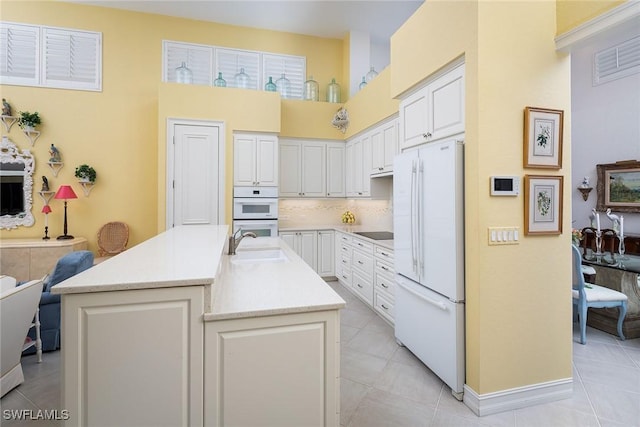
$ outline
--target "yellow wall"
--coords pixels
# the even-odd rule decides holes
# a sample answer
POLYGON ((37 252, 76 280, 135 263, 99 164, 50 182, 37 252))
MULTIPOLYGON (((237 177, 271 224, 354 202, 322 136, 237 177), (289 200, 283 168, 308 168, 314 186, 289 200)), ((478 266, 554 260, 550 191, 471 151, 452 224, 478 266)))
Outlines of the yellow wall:
POLYGON ((344 104, 321 102, 315 102, 296 100, 282 100, 281 104, 282 112, 282 121, 281 125, 280 136, 285 137, 335 139, 343 139, 344 135, 336 128, 331 123, 336 113, 344 104))
MULTIPOLYGON (((32 24, 56 26, 102 32, 103 39, 103 92, 75 91, 1 85, 2 94, 17 110, 38 111, 43 119, 42 135, 31 150, 36 159, 35 182, 38 191, 42 175, 46 175, 54 189, 63 184, 72 184, 79 198, 69 202, 69 234, 88 237, 92 251, 97 248, 95 235, 102 224, 114 220, 126 221, 131 227, 130 246, 147 239, 164 228, 164 214, 158 213, 164 206, 164 170, 157 168, 163 155, 164 124, 158 124, 159 83, 161 79, 162 39, 307 56, 307 70, 320 84, 321 100, 326 92, 326 86, 333 76, 339 77, 343 71, 342 40, 328 39, 240 27, 61 2, 2 0, 2 20, 32 24), (73 175, 75 166, 86 162, 97 170, 97 182, 89 197, 84 197, 73 175), (60 148, 65 165, 56 178, 47 168, 48 148, 51 142, 60 148)), ((42 237, 44 231, 41 199, 34 194, 35 226, 0 232, 0 238, 42 237)), ((49 218, 50 235, 62 235, 62 202, 54 200, 49 218)), ((21 148, 31 148, 18 127, 14 126, 9 137, 21 148)), ((196 87, 195 92, 209 93, 212 88, 196 87)), ((280 128, 280 114, 272 127, 280 128)), ((230 118, 233 123, 238 115, 230 118)))
POLYGON ((557 6, 557 20, 556 31, 558 35, 562 34, 626 2, 627 0, 572 0, 556 0, 557 6))
MULTIPOLYGON (((467 384, 480 395, 502 390, 571 377, 571 329, 569 232, 560 236, 534 237, 522 236, 518 246, 487 246, 489 226, 524 226, 523 196, 512 198, 493 198, 489 196, 489 176, 494 175, 518 175, 542 173, 535 170, 524 170, 522 164, 523 112, 525 105, 565 109, 564 146, 564 166, 563 170, 543 173, 562 175, 567 179, 570 166, 570 78, 569 59, 556 53, 553 39, 555 32, 555 5, 551 2, 433 2, 426 2, 392 38, 391 92, 397 95, 406 91, 464 53, 466 65, 465 205, 466 209, 466 318, 467 384)), ((565 212, 570 212, 570 183, 566 181, 564 191, 565 212)), ((564 214, 563 229, 570 230, 570 215, 564 214)))

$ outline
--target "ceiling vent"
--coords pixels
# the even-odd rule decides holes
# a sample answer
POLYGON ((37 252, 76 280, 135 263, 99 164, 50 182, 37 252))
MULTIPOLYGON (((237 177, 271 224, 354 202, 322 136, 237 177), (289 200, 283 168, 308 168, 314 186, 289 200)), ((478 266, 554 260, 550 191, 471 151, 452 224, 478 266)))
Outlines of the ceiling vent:
POLYGON ((640 35, 617 45, 594 54, 594 65, 593 82, 594 86, 599 85, 617 79, 635 74, 640 73, 640 35))

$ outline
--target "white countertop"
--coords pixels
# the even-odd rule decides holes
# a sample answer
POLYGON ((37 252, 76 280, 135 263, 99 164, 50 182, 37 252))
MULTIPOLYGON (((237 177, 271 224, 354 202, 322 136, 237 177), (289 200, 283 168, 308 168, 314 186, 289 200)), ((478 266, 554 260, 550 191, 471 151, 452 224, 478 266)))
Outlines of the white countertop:
POLYGON ((213 307, 211 312, 204 315, 204 320, 216 320, 284 314, 344 308, 346 302, 290 248, 278 237, 262 237, 257 239, 244 238, 237 249, 237 253, 259 249, 281 248, 285 253, 289 261, 245 264, 236 264, 231 261, 234 256, 223 256, 221 277, 213 291, 213 307))
POLYGON ((279 226, 278 232, 297 231, 324 230, 332 230, 351 234, 355 237, 392 250, 394 249, 394 240, 375 240, 356 234, 356 232, 362 232, 385 231, 394 232, 391 230, 386 230, 369 226, 355 225, 347 225, 343 224, 339 225, 313 224, 301 226, 293 226, 285 223, 283 226, 279 226))
POLYGON ((228 226, 191 225, 175 227, 129 249, 124 252, 86 270, 52 287, 52 293, 64 294, 171 287, 179 286, 208 285, 214 283, 226 241, 228 226))

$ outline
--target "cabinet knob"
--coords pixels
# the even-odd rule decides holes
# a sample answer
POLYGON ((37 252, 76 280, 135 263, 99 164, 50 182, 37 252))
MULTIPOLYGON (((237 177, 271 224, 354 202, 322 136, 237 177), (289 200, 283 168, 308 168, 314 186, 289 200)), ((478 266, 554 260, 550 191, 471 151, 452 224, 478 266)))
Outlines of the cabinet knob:
POLYGON ((386 289, 388 289, 388 285, 384 284, 386 283, 381 283, 382 284, 380 285, 386 289))
POLYGON ((423 133, 423 137, 426 139, 431 137, 433 135, 429 132, 428 132, 424 134, 423 133))
POLYGON ((383 304, 381 304, 381 307, 386 310, 388 310, 388 307, 383 304))

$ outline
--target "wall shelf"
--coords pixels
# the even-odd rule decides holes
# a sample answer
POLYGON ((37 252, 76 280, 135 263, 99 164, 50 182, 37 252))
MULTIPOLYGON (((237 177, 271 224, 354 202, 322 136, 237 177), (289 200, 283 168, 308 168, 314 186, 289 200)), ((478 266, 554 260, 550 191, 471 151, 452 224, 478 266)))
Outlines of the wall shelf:
POLYGON ((7 133, 10 132, 12 126, 18 121, 18 117, 14 116, 2 115, 0 118, 5 128, 7 133))
POLYGON ((40 131, 34 130, 23 130, 23 132, 29 140, 31 144, 33 147, 36 141, 39 137, 41 133, 40 131))
POLYGON ((48 164, 49 168, 52 170, 54 177, 57 177, 58 175, 59 170, 63 167, 64 163, 62 162, 53 162, 49 161, 48 164))
POLYGON ((95 183, 82 181, 78 181, 82 188, 85 196, 88 197, 89 197, 91 191, 95 183))
POLYGON ((54 191, 39 191, 38 193, 42 199, 45 205, 48 205, 51 199, 55 193, 54 191))

